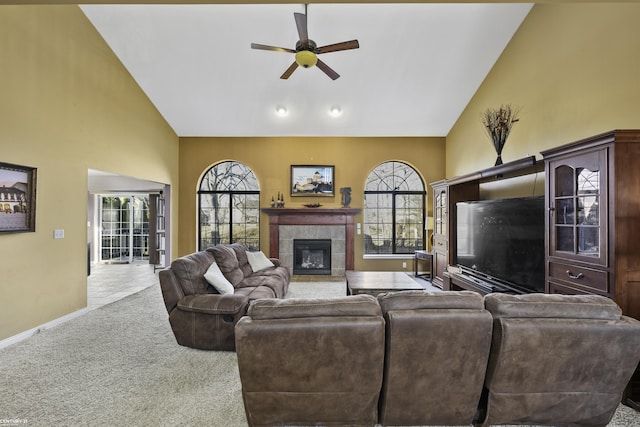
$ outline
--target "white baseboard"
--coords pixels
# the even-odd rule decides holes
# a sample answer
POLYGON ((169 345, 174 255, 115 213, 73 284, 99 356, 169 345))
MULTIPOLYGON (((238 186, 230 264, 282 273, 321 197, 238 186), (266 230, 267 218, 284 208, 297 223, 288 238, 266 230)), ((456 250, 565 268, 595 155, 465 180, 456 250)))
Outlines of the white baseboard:
POLYGON ((72 319, 79 317, 91 310, 88 308, 84 308, 46 323, 21 333, 5 339, 0 342, 0 349, 4 348, 17 343, 26 339, 44 330, 52 328, 72 319))

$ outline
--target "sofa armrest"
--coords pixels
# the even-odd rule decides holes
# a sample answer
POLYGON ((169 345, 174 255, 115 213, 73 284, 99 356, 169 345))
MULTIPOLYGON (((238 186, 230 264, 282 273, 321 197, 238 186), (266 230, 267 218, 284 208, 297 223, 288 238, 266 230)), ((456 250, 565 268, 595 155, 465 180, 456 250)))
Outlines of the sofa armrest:
POLYGON ((250 301, 246 295, 232 294, 223 295, 217 294, 201 294, 199 295, 192 295, 186 296, 179 301, 177 306, 180 310, 198 313, 209 314, 244 314, 250 301))
POLYGON ((280 259, 276 258, 269 258, 269 260, 273 263, 275 267, 277 267, 281 266, 281 262, 280 259))

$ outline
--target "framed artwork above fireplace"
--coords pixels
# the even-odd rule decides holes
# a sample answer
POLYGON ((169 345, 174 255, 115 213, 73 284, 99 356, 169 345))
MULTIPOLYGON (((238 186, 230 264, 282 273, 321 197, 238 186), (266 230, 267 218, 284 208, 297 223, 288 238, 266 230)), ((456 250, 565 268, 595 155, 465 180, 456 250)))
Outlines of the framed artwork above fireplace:
POLYGON ((334 196, 334 177, 335 167, 332 165, 291 165, 291 196, 334 196))

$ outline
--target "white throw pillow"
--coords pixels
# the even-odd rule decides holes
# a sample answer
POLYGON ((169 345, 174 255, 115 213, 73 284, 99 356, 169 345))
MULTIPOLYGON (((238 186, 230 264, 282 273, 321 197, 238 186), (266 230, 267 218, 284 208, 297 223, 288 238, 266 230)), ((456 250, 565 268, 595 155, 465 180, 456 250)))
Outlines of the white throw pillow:
POLYGON ((206 272, 204 276, 207 282, 213 286, 220 294, 234 294, 234 287, 223 274, 217 264, 213 262, 206 272))
POLYGON ((251 252, 247 251, 246 253, 248 260, 253 272, 254 272, 271 267, 274 267, 274 265, 265 255, 262 251, 256 252, 251 252))

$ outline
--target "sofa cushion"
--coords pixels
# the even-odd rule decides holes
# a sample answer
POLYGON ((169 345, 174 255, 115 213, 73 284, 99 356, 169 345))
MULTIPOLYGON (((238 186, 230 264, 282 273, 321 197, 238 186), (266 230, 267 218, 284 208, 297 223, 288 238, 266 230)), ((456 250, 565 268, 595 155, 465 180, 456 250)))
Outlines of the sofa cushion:
POLYGON ((240 270, 245 278, 253 272, 247 258, 246 252, 250 249, 243 243, 237 242, 228 246, 235 251, 235 253, 238 260, 238 266, 240 270))
POLYGON ((484 310, 484 298, 479 294, 472 291, 458 291, 428 292, 416 290, 417 291, 406 291, 386 293, 378 295, 378 300, 384 312, 395 310, 448 309, 459 309, 484 310))
POLYGON ((495 293, 485 296, 485 306, 491 313, 494 318, 557 318, 619 320, 622 312, 618 305, 610 299, 602 296, 594 295, 573 295, 539 294, 514 295, 495 293))
POLYGON ((217 290, 219 294, 234 294, 234 287, 227 279, 223 274, 217 264, 213 262, 207 271, 204 276, 207 282, 213 286, 217 290))
POLYGON ((372 316, 381 316, 382 314, 380 307, 375 298, 370 295, 357 295, 335 298, 319 298, 315 299, 305 298, 296 298, 283 300, 279 299, 263 299, 252 302, 248 310, 248 315, 255 320, 296 318, 317 317, 372 316))
POLYGON ((252 252, 246 251, 245 253, 248 260, 249 265, 250 265, 253 272, 257 272, 269 268, 274 267, 274 265, 265 255, 262 251, 252 252))
POLYGON ((235 288, 244 278, 244 274, 240 268, 236 252, 230 245, 219 245, 208 248, 207 252, 211 253, 215 259, 215 261, 224 275, 231 283, 235 288))
POLYGON ((252 286, 250 287, 240 287, 236 288, 234 295, 242 295, 247 297, 249 301, 260 299, 264 299, 279 298, 272 288, 265 286, 252 286))
POLYGON ((209 293, 214 293, 213 289, 205 279, 204 276, 210 265, 214 262, 214 258, 212 254, 208 252, 203 251, 175 259, 171 264, 171 268, 185 295, 189 295, 209 293))

